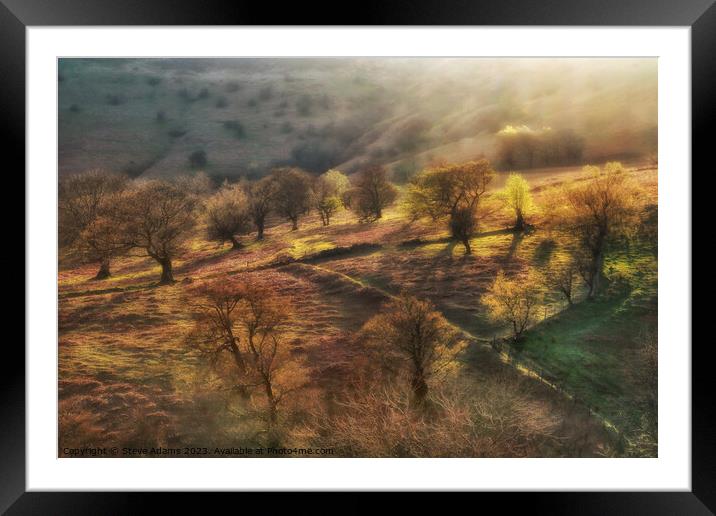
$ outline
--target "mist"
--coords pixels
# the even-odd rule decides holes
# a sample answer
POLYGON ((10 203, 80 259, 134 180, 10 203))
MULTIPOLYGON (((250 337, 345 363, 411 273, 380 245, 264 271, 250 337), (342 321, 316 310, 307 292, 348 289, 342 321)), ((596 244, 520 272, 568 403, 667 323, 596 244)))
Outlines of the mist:
POLYGON ((396 181, 406 180, 427 164, 439 161, 455 162, 487 156, 500 171, 599 163, 611 159, 633 161, 646 160, 657 151, 657 59, 545 58, 281 58, 252 59, 61 59, 59 63, 59 168, 61 175, 97 168, 139 176, 168 176, 204 171, 215 178, 260 177, 277 165, 294 165, 318 174, 332 167, 351 174, 372 163, 387 166, 396 181))

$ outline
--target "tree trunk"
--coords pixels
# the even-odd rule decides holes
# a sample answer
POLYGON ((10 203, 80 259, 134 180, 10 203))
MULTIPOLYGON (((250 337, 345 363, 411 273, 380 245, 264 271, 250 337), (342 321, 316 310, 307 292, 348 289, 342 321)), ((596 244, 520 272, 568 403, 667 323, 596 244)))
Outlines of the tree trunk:
POLYGON ((462 239, 462 241, 465 248, 465 255, 470 255, 472 254, 471 247, 470 243, 469 238, 462 239))
POLYGON ((292 218, 294 217, 290 218, 290 219, 292 223, 292 231, 294 231, 298 230, 298 217, 292 218))
POLYGON ((603 251, 600 250, 594 258, 593 269, 593 275, 592 288, 590 293, 590 297, 593 297, 597 295, 601 292, 603 288, 604 278, 603 273, 604 255, 603 251))
POLYGON ((591 262, 589 266, 589 274, 591 277, 588 283, 589 287, 587 298, 592 299, 596 297, 603 288, 603 274, 604 254, 601 246, 596 246, 592 251, 591 262))
POLYGON ((239 371, 241 375, 245 374, 246 370, 245 362, 242 356, 239 348, 236 342, 236 337, 229 337, 229 346, 235 362, 239 371))
POLYGON ((590 282, 587 283, 588 286, 587 299, 593 299, 594 297, 594 287, 593 278, 590 282))
POLYGON ((412 393, 413 395, 412 404, 414 408, 419 408, 423 406, 428 394, 428 387, 421 370, 414 373, 411 383, 412 393))
POLYGON ((111 276, 110 269, 110 260, 107 258, 101 260, 100 268, 95 277, 95 280, 101 280, 109 278, 111 276))
POLYGON ((525 227, 525 224, 524 217, 521 211, 518 211, 516 220, 514 228, 517 231, 523 231, 525 227))
POLYGON ((269 419, 269 428, 273 428, 276 424, 277 420, 277 404, 273 392, 271 384, 269 381, 265 380, 264 383, 268 403, 269 407, 268 413, 269 419))
POLYGON ((240 242, 233 236, 232 236, 230 240, 232 244, 232 249, 235 250, 240 249, 242 246, 240 242))
POLYGON ((281 442, 280 433, 277 427, 277 406, 274 399, 269 400, 267 434, 267 446, 272 447, 278 447, 281 442))
POLYGON ((376 210, 376 219, 381 219, 382 217, 382 210, 379 206, 376 210))
POLYGON ((161 276, 159 284, 163 285, 166 284, 170 284, 174 282, 173 272, 172 267, 171 258, 168 257, 161 260, 160 261, 162 268, 161 276))
POLYGON ((601 292, 603 285, 603 279, 604 251, 607 235, 606 230, 600 230, 597 236, 596 240, 591 248, 591 253, 592 257, 590 271, 592 275, 590 289, 587 298, 592 299, 601 292))
POLYGON ((262 220, 260 223, 256 223, 257 229, 257 240, 263 240, 264 236, 264 223, 262 220))
MULTIPOLYGON (((241 377, 245 376, 246 372, 246 367, 244 359, 236 342, 236 338, 232 336, 227 339, 229 348, 241 377)), ((250 393, 246 385, 238 385, 237 388, 239 394, 244 400, 248 400, 250 397, 250 393)))

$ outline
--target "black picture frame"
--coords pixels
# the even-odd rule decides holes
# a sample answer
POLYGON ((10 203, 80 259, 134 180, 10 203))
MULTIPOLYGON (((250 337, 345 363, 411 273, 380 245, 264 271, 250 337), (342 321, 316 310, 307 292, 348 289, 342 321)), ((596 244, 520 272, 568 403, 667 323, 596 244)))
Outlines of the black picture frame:
MULTIPOLYGON (((691 26, 692 53, 692 167, 707 170, 710 142, 708 127, 716 106, 716 7, 713 0, 553 0, 546 2, 523 0, 478 1, 410 0, 393 1, 365 0, 350 7, 346 4, 327 7, 320 4, 286 3, 280 7, 265 3, 170 0, 0 0, 0 111, 4 119, 4 163, 13 163, 15 170, 25 170, 25 31, 28 26, 137 25, 429 25, 670 26, 691 26)), ((588 493, 480 493, 480 504, 488 500, 503 504, 508 496, 510 509, 522 506, 532 512, 555 514, 711 514, 716 510, 716 429, 711 395, 714 385, 707 355, 709 346, 692 346, 692 492, 588 493)), ((159 497, 164 513, 175 507, 190 508, 187 494, 89 493, 56 493, 25 492, 25 355, 14 339, 7 339, 4 352, 4 372, 0 376, 0 510, 12 514, 121 514, 149 509, 146 497, 159 497)), ((369 500, 349 504, 355 509, 371 507, 369 500)), ((422 496, 415 496, 414 500, 423 505, 422 496)))

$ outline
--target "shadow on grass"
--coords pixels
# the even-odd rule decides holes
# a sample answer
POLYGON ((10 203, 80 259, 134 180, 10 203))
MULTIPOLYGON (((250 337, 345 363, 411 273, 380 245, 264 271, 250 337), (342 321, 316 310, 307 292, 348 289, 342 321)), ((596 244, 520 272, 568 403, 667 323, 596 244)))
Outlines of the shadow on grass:
MULTIPOLYGON (((428 239, 416 238, 404 241, 399 244, 399 247, 408 248, 420 247, 420 246, 444 243, 451 243, 456 244, 457 240, 449 236, 443 237, 432 239, 428 239)), ((475 234, 471 239, 477 239, 500 235, 513 234, 516 232, 512 229, 509 228, 505 229, 501 229, 482 232, 475 234)))
POLYGON ((513 236, 511 243, 504 261, 511 261, 514 257, 520 244, 524 238, 524 233, 522 232, 507 231, 512 232, 513 236))
POLYGON ((548 264, 553 254, 556 249, 556 241, 551 238, 546 238, 539 243, 535 249, 534 253, 533 258, 534 263, 539 266, 543 266, 548 264))
POLYGON ((58 295, 58 299, 63 299, 95 295, 101 295, 111 293, 117 293, 152 289, 164 286, 155 281, 151 283, 147 283, 122 287, 112 287, 104 289, 77 291, 69 292, 58 295))

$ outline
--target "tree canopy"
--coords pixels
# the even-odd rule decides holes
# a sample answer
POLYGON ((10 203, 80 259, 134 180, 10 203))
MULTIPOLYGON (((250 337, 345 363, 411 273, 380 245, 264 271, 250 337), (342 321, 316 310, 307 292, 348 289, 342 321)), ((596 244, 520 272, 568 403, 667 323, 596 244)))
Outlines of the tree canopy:
POLYGON ((471 254, 470 239, 478 227, 478 206, 494 176, 494 170, 486 159, 456 164, 442 164, 426 169, 414 178, 410 184, 406 203, 408 210, 414 218, 427 217, 434 221, 447 218, 452 237, 464 244, 466 254, 471 254))

